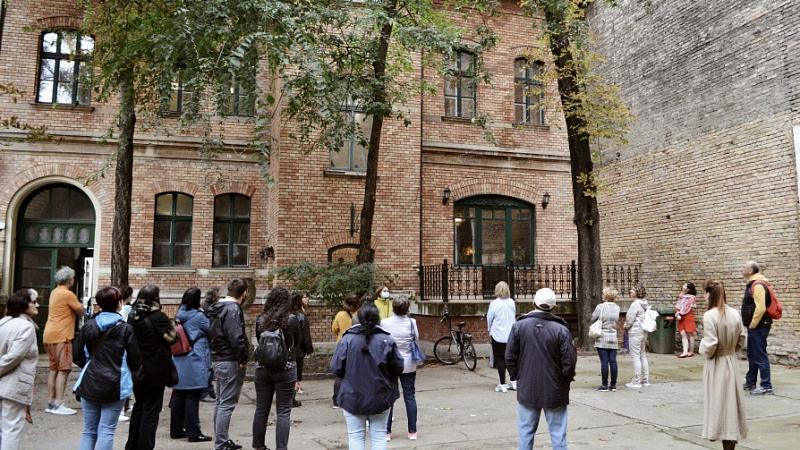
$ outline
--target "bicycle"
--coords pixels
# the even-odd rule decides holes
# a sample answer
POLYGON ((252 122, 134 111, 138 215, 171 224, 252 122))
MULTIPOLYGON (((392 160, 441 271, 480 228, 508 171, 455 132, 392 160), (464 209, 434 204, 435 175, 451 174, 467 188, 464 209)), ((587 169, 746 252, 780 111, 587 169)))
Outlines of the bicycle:
POLYGON ((452 327, 452 318, 446 309, 440 321, 441 324, 446 318, 449 320, 449 334, 437 340, 434 346, 434 354, 437 360, 446 365, 453 365, 462 359, 469 370, 474 371, 477 364, 477 356, 472 341, 472 334, 462 331, 468 322, 458 322, 458 331, 452 327))

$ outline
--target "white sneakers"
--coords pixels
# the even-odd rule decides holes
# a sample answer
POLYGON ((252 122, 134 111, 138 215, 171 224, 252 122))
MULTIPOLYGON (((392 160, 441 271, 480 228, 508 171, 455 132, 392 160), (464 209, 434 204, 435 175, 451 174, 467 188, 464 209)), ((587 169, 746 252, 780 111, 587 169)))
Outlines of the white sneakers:
POLYGON ((508 385, 508 390, 516 390, 517 388, 517 382, 515 381, 510 381, 508 385))
POLYGON ((118 422, 127 422, 131 419, 129 417, 125 416, 126 415, 122 412, 121 411, 119 418, 118 417, 118 422))
POLYGON ((56 415, 73 415, 77 414, 77 411, 68 407, 64 403, 56 407, 54 404, 49 403, 44 412, 56 415))
POLYGON ((496 392, 506 393, 508 389, 508 385, 504 384, 498 384, 498 385, 495 389, 496 392))
POLYGON ((626 384, 626 386, 629 388, 637 389, 642 388, 642 384, 637 382, 631 382, 626 384))

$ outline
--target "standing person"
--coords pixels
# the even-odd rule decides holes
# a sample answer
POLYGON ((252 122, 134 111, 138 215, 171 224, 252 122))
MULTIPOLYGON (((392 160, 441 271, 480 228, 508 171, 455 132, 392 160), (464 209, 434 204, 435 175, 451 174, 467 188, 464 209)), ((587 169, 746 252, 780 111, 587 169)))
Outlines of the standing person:
POLYGON ((296 394, 299 393, 300 383, 302 380, 303 364, 305 356, 313 353, 314 350, 311 335, 309 322, 305 313, 303 307, 308 301, 307 295, 302 292, 295 292, 291 294, 290 305, 291 303, 290 319, 298 321, 301 333, 292 349, 294 353, 294 359, 296 363, 296 383, 292 403, 292 407, 301 407, 302 403, 296 399, 296 394))
POLYGON ((747 334, 747 354, 749 366, 742 390, 749 391, 751 395, 774 395, 771 382, 769 357, 767 351, 767 340, 772 324, 772 319, 766 312, 767 302, 771 300, 765 285, 769 282, 760 272, 760 266, 754 261, 749 261, 744 264, 742 275, 747 281, 741 308, 741 314, 744 325, 748 327, 747 334), (756 388, 759 371, 761 378, 761 386, 756 388))
MULTIPOLYGON (((209 358, 207 385, 201 393, 201 401, 206 402, 215 402, 216 396, 214 388, 214 372, 209 358)), ((211 306, 220 299, 219 287, 211 287, 206 291, 204 300, 201 305, 201 309, 208 318, 208 312, 211 306)))
POLYGON ((129 316, 128 322, 133 328, 144 363, 135 377, 133 390, 135 398, 134 408, 131 415, 128 439, 125 446, 125 450, 154 450, 159 417, 162 407, 165 388, 170 378, 173 366, 170 346, 178 337, 172 320, 161 309, 159 287, 153 284, 147 284, 139 290, 135 304, 129 316))
MULTIPOLYGON (((256 406, 252 426, 253 436, 252 447, 257 450, 267 450, 265 443, 268 419, 274 395, 276 408, 276 450, 287 450, 291 424, 291 412, 297 378, 295 352, 290 351, 288 360, 283 368, 274 368, 262 367, 257 360, 254 381, 256 396, 256 406)), ((282 330, 285 342, 290 350, 300 345, 302 331, 297 317, 290 314, 292 307, 291 296, 285 288, 277 287, 270 291, 262 312, 256 323, 256 336, 260 336, 262 332, 282 330)))
POLYGON ((175 438, 188 437, 188 442, 199 442, 212 441, 211 437, 205 436, 201 430, 199 414, 199 402, 202 390, 208 386, 207 371, 210 364, 210 352, 207 336, 209 328, 209 320, 200 309, 201 291, 196 287, 192 287, 184 293, 176 318, 181 324, 189 340, 192 344, 192 348, 186 355, 171 356, 179 374, 179 383, 173 387, 173 395, 171 403, 170 426, 171 437, 175 438))
POLYGON ((570 384, 574 380, 577 360, 577 351, 572 342, 572 338, 564 320, 551 313, 556 305, 556 294, 549 288, 543 288, 536 292, 533 304, 536 310, 524 316, 511 327, 505 357, 510 373, 515 375, 518 382, 517 392, 519 441, 518 450, 532 450, 541 414, 544 411, 551 438, 551 442, 553 450, 567 450, 566 438, 570 384))
POLYGON ((32 317, 38 314, 38 303, 28 289, 21 289, 10 296, 6 303, 6 316, 0 322, 0 384, 0 425, 3 450, 16 450, 19 446, 19 435, 23 428, 27 409, 33 402, 33 387, 38 357, 36 334, 37 327, 32 317))
MULTIPOLYGON (((351 292, 346 297, 343 303, 343 310, 337 313, 332 323, 332 332, 337 334, 337 346, 344 334, 353 324, 353 316, 357 314, 360 306, 359 296, 355 293, 351 292)), ((337 400, 342 380, 341 378, 337 376, 334 383, 333 404, 333 409, 337 409, 340 407, 337 400)))
POLYGON ((229 430, 231 417, 239 399, 244 380, 249 355, 248 338, 245 330, 244 315, 241 305, 247 294, 247 282, 240 278, 233 278, 227 286, 227 296, 221 299, 210 307, 208 313, 210 324, 208 336, 211 348, 211 359, 214 372, 217 396, 214 410, 215 450, 232 450, 242 448, 229 437, 229 430))
MULTIPOLYGON (((411 342, 419 336, 416 320, 408 316, 410 303, 406 295, 397 295, 393 301, 393 317, 381 320, 380 326, 389 333, 395 341, 399 355, 403 360, 403 372, 398 376, 402 388, 408 423, 408 440, 417 440, 417 405, 415 397, 415 385, 417 364, 412 361, 411 342)), ((391 429, 393 418, 393 405, 389 412, 387 423, 387 441, 391 440, 391 429)))
POLYGON ((739 440, 746 438, 748 430, 745 419, 744 403, 737 385, 739 377, 736 353, 745 345, 746 335, 742 319, 737 311, 726 304, 724 285, 720 281, 707 280, 704 285, 705 296, 707 303, 707 311, 703 316, 704 336, 700 343, 699 353, 706 358, 703 375, 704 407, 702 437, 713 441, 722 440, 724 450, 733 450, 739 440))
POLYGON ((389 318, 392 316, 392 312, 393 304, 390 291, 388 287, 384 285, 377 289, 373 298, 374 303, 378 309, 381 320, 389 318))
POLYGON ((116 427, 125 402, 133 393, 133 384, 131 373, 139 368, 141 361, 140 351, 133 327, 125 322, 119 312, 123 306, 123 293, 115 287, 106 287, 96 292, 95 299, 101 311, 85 323, 81 330, 84 347, 75 357, 75 362, 83 369, 73 389, 82 404, 84 419, 84 428, 79 450, 112 450, 116 427))
MULTIPOLYGON (((122 306, 119 312, 124 322, 127 322, 132 307, 131 303, 133 294, 133 288, 126 284, 119 287, 123 299, 122 306)), ((126 411, 131 413, 132 409, 130 406, 130 397, 126 399, 123 409, 120 414, 119 419, 120 422, 126 422, 130 419, 125 414, 126 411)))
POLYGON ((678 324, 678 330, 682 340, 683 353, 678 358, 694 357, 696 327, 695 318, 693 311, 696 306, 696 289, 692 282, 686 282, 682 288, 682 292, 679 296, 675 306, 676 313, 675 317, 678 324))
POLYGON ((337 401, 342 406, 347 424, 349 445, 349 450, 361 450, 365 448, 366 432, 366 424, 369 420, 371 450, 383 450, 387 449, 386 425, 391 405, 400 397, 396 379, 404 370, 404 361, 398 352, 394 339, 378 325, 380 321, 379 312, 373 303, 362 304, 358 314, 360 323, 347 330, 335 349, 331 362, 331 370, 335 375, 343 380, 337 401))
POLYGON ((603 295, 604 303, 597 305, 591 317, 592 323, 598 320, 602 320, 602 335, 595 339, 594 344, 599 356, 601 363, 601 372, 602 384, 596 390, 604 392, 609 391, 617 392, 617 383, 618 369, 616 357, 618 348, 617 327, 620 312, 620 308, 615 302, 618 295, 618 291, 612 287, 607 287, 603 289, 603 295), (610 384, 608 384, 609 378, 609 370, 611 375, 610 384))
POLYGON ((650 386, 649 379, 649 366, 646 354, 645 344, 648 334, 642 327, 648 305, 646 298, 646 291, 643 285, 637 282, 630 291, 630 296, 634 299, 626 314, 626 320, 624 326, 629 336, 629 340, 630 354, 633 361, 634 373, 634 377, 632 381, 626 384, 627 387, 636 389, 650 386))
POLYGON ((86 310, 71 289, 74 285, 75 271, 67 266, 63 266, 55 273, 55 281, 57 286, 50 294, 48 317, 43 334, 43 341, 49 360, 49 370, 48 383, 49 399, 45 412, 57 415, 72 415, 78 412, 67 406, 64 401, 64 392, 66 387, 67 379, 72 368, 72 341, 74 337, 76 318, 85 314, 86 310))
POLYGON ((495 288, 495 294, 497 298, 490 303, 487 315, 487 324, 491 339, 491 347, 495 365, 499 375, 499 383, 494 391, 505 393, 509 389, 516 390, 516 380, 514 376, 510 376, 510 383, 506 385, 506 372, 505 355, 506 345, 511 328, 515 321, 516 317, 516 308, 515 301, 510 298, 510 290, 508 284, 504 281, 499 281, 495 288))

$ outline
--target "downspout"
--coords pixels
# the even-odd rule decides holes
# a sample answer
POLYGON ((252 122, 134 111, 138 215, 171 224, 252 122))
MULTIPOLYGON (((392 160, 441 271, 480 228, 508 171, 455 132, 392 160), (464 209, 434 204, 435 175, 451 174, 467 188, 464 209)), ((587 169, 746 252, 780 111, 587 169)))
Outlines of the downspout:
MULTIPOLYGON (((423 175, 423 153, 424 131, 424 88, 420 96, 420 132, 419 155, 419 197, 420 201, 419 214, 419 259, 417 271, 420 282, 422 276, 423 256, 423 204, 424 194, 423 184, 424 180, 423 175)), ((420 65, 421 63, 421 87, 424 82, 425 71, 424 70, 424 48, 421 52, 420 65)), ((422 292, 420 292, 420 298, 422 298, 422 292)))

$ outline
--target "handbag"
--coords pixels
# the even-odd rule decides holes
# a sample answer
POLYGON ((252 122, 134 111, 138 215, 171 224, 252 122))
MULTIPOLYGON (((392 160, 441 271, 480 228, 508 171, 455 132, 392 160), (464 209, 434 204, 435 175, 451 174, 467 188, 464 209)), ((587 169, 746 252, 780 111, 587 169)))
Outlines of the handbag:
POLYGON ((602 317, 605 310, 605 305, 603 305, 603 312, 601 312, 600 317, 591 325, 589 329, 588 336, 595 339, 602 336, 602 317))
POLYGON ((422 364, 426 361, 426 356, 421 350, 418 344, 416 335, 413 330, 413 323, 409 317, 409 322, 411 330, 412 339, 410 344, 411 352, 412 362, 418 365, 422 364))
POLYGON ((173 356, 182 356, 188 354, 192 349, 192 344, 188 337, 186 332, 179 319, 175 318, 175 327, 177 334, 177 340, 171 345, 170 349, 173 356))

